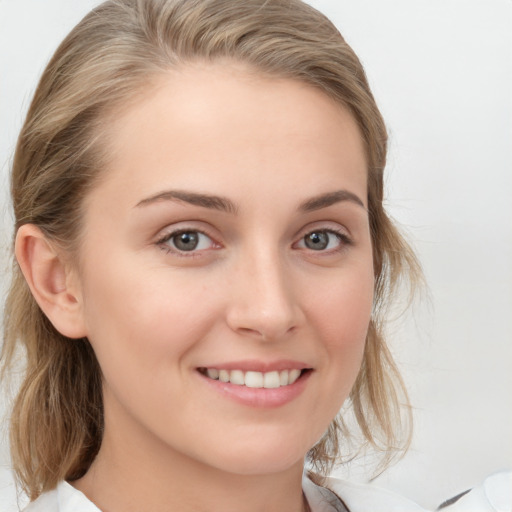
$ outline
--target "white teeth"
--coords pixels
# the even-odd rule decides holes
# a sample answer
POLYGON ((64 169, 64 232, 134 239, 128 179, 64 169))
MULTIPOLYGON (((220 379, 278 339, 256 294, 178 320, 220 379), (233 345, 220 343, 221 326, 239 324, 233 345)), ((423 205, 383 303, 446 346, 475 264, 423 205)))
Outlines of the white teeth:
POLYGON ((266 388, 276 388, 280 387, 280 379, 279 372, 275 371, 271 372, 268 372, 264 374, 263 375, 263 387, 266 388))
POLYGON ((219 377, 219 371, 216 369, 207 369, 207 375, 212 379, 218 379, 219 377))
POLYGON ((262 372, 257 372, 249 371, 245 373, 245 384, 247 387, 256 388, 262 388, 263 386, 263 382, 264 378, 262 372))
POLYGON ((289 373, 289 384, 293 384, 298 378, 300 375, 300 370, 296 369, 291 369, 289 373))
POLYGON ((244 374, 245 373, 240 370, 234 370, 230 372, 230 377, 229 381, 233 384, 242 385, 244 385, 245 381, 244 380, 244 374))
POLYGON ((213 368, 209 368, 204 372, 209 378, 223 382, 238 385, 244 385, 251 388, 276 388, 293 384, 298 379, 301 374, 301 370, 295 369, 266 372, 265 373, 253 371, 244 372, 241 370, 220 370, 213 368))

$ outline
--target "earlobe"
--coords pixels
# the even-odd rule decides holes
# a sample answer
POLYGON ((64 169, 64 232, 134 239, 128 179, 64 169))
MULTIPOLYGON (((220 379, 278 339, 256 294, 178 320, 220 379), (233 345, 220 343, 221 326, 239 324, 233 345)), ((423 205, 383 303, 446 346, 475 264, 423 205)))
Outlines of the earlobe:
POLYGON ((65 336, 72 338, 86 337, 81 296, 77 281, 64 260, 63 255, 45 236, 37 226, 31 224, 27 224, 20 227, 16 235, 15 254, 23 274, 35 299, 42 310, 57 330, 65 336))

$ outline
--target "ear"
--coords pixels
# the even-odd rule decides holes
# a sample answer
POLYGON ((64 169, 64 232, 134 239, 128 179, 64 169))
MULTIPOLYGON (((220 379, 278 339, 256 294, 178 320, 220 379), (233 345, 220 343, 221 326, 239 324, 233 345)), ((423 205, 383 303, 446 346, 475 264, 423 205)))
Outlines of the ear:
POLYGON ((45 236, 39 228, 31 224, 27 224, 20 227, 16 235, 15 248, 15 254, 23 274, 35 299, 42 310, 56 329, 65 336, 71 338, 79 338, 87 336, 83 316, 83 304, 79 287, 78 277, 65 262, 62 251, 58 251, 45 236))

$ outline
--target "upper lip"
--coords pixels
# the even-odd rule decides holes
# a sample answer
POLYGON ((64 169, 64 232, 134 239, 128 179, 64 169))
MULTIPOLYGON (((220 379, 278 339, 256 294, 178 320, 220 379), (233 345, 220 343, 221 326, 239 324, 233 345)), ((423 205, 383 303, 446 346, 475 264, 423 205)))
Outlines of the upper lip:
POLYGON ((222 362, 200 366, 199 368, 212 369, 235 370, 240 370, 245 372, 250 371, 254 371, 264 373, 274 371, 278 371, 294 369, 302 370, 307 369, 311 369, 311 365, 303 362, 292 360, 279 360, 271 362, 267 362, 259 360, 242 360, 238 361, 222 362))

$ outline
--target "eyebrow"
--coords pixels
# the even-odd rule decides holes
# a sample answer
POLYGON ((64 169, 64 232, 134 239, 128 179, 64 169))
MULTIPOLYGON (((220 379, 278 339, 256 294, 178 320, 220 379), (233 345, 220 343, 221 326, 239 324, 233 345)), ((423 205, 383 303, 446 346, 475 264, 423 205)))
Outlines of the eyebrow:
MULTIPOLYGON (((136 207, 141 207, 163 201, 182 201, 193 205, 234 214, 238 213, 238 207, 234 202, 227 198, 220 196, 177 190, 167 190, 144 199, 137 203, 136 207)), ((362 200, 355 194, 347 190, 339 190, 322 194, 309 199, 304 202, 299 206, 298 210, 304 212, 310 212, 325 208, 341 202, 348 201, 362 207, 366 212, 366 208, 362 200)))
POLYGON ((222 211, 229 213, 236 214, 238 210, 237 206, 230 200, 220 196, 175 190, 169 190, 157 194, 148 198, 142 200, 136 205, 137 207, 144 206, 158 202, 165 201, 182 201, 197 206, 222 211))
POLYGON ((299 211, 308 212, 314 211, 325 208, 340 202, 348 201, 356 204, 367 210, 362 200, 355 194, 347 190, 340 190, 332 192, 319 195, 309 199, 300 205, 299 211))

